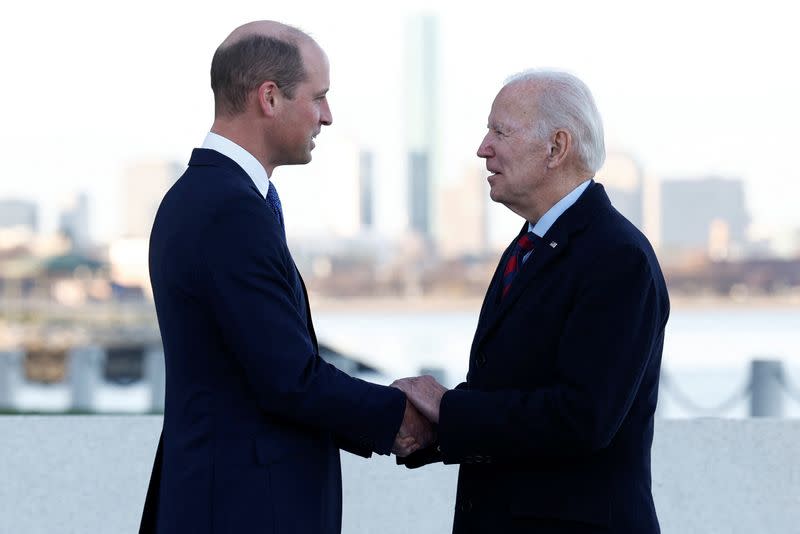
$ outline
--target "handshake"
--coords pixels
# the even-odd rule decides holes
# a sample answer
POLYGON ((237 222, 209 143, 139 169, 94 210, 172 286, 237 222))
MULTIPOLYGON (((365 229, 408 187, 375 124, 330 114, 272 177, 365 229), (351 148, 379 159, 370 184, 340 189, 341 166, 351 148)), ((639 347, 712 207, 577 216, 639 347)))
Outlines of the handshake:
POLYGON ((436 439, 436 433, 434 425, 438 425, 439 419, 439 411, 441 400, 447 389, 436 381, 433 377, 425 376, 405 378, 394 381, 390 386, 402 390, 407 398, 404 416, 393 446, 392 453, 399 457, 404 457, 420 449, 432 445, 436 439))

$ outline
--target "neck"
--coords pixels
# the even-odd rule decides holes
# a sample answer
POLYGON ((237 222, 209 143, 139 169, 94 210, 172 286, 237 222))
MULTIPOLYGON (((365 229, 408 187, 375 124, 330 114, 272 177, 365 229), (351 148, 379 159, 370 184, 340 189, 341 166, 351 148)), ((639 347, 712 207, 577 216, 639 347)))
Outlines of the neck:
POLYGON ((541 191, 537 191, 533 193, 529 205, 519 211, 513 210, 528 221, 534 224, 546 213, 561 200, 582 183, 592 176, 581 173, 572 173, 568 175, 554 176, 548 180, 546 188, 541 191))
POLYGON ((263 144, 258 142, 259 137, 245 121, 234 119, 226 119, 216 118, 212 126, 210 131, 216 134, 224 137, 235 143, 247 151, 259 161, 266 171, 268 177, 270 177, 275 166, 271 164, 267 155, 267 151, 263 144))

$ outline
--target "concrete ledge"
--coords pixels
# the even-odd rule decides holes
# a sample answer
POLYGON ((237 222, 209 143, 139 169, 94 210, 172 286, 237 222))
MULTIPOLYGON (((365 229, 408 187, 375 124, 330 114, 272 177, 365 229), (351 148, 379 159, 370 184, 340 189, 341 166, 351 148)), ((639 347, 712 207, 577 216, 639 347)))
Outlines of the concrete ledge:
POLYGON ((800 531, 800 419, 754 419, 738 420, 703 418, 688 420, 657 420, 653 456, 653 489, 656 507, 664 534, 740 534, 786 534, 800 531))
MULTIPOLYGON (((161 423, 161 416, 0 416, 0 533, 123 533, 136 531, 161 423)), ((739 534, 796 532, 800 523, 800 420, 733 420, 701 419, 676 421, 658 420, 653 455, 654 495, 664 534, 739 534)), ((395 467, 393 458, 383 457, 366 460, 343 453, 344 501, 344 534, 405 534, 410 530, 423 533, 446 533, 451 529, 457 467, 440 465, 412 471, 395 467)))

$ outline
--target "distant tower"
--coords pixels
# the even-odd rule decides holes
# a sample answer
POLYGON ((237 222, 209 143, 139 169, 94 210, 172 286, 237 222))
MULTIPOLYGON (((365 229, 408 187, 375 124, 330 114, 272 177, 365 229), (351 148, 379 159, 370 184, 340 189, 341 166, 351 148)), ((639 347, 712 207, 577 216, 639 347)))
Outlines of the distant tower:
POLYGON ((439 158, 438 135, 438 92, 440 84, 439 76, 440 68, 438 57, 438 21, 433 15, 417 15, 407 20, 406 31, 405 100, 407 107, 406 144, 407 156, 409 228, 430 242, 433 238, 432 231, 434 224, 433 204, 432 200, 439 158))
POLYGON ((35 234, 38 230, 38 212, 36 204, 24 200, 8 199, 0 200, 0 228, 8 228, 23 227, 35 234))
POLYGON ((91 244, 89 233, 89 219, 88 196, 84 192, 67 199, 59 216, 59 232, 69 239, 73 250, 86 250, 91 244))
POLYGON ((603 185, 614 207, 638 228, 643 229, 644 218, 643 209, 643 190, 644 176, 640 165, 631 155, 621 152, 609 152, 604 165, 597 173, 595 179, 603 185))
POLYGON ((728 179, 717 177, 707 177, 698 179, 675 179, 663 181, 661 185, 662 219, 662 247, 673 255, 690 252, 709 254, 716 259, 725 259, 743 249, 747 242, 746 230, 749 224, 749 217, 747 212, 743 182, 739 179, 728 179))
POLYGON ((359 225, 362 230, 371 230, 374 226, 374 152, 367 150, 362 150, 359 155, 359 225))
POLYGON ((449 238, 440 241, 436 252, 445 258, 483 257, 489 250, 488 217, 489 187, 485 177, 487 172, 477 163, 465 169, 457 182, 443 186, 439 209, 443 233, 449 238))
POLYGON ((126 170, 123 181, 123 237, 145 238, 149 237, 158 207, 164 195, 180 175, 183 167, 177 163, 164 161, 138 162, 126 170))

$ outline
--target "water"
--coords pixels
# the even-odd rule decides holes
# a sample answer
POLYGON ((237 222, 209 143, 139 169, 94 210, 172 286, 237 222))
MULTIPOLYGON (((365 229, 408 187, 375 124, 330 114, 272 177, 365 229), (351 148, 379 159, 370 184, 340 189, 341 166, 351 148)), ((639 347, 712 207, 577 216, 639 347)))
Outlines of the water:
MULTIPOLYGON (((681 394, 700 407, 709 408, 716 407, 739 392, 748 380, 751 360, 757 357, 782 360, 788 381, 794 385, 795 397, 784 397, 784 415, 800 418, 800 308, 764 309, 696 309, 673 310, 668 325, 662 367, 672 380, 673 388, 662 387, 659 402, 659 416, 680 417, 709 415, 729 417, 745 417, 749 410, 748 399, 744 397, 724 410, 700 411, 681 402, 681 394)), ((469 351, 477 322, 478 310, 464 311, 321 311, 314 314, 318 338, 338 350, 378 368, 384 376, 370 376, 371 380, 386 383, 397 377, 417 375, 423 367, 441 368, 445 372, 444 384, 451 387, 463 381, 467 371, 469 351)), ((139 383, 126 386, 104 384, 95 391, 94 406, 99 411, 122 412, 147 412, 151 404, 149 385, 139 383)), ((16 392, 16 406, 23 409, 53 411, 68 409, 71 402, 67 384, 43 385, 29 384, 16 392)))
MULTIPOLYGON (((750 361, 755 358, 777 359, 784 362, 787 378, 800 390, 800 308, 760 309, 696 309, 673 310, 668 324, 662 366, 672 377, 675 385, 691 400, 702 407, 710 408, 718 405, 741 389, 748 379, 750 361)), ((346 312, 315 312, 315 325, 319 338, 341 351, 363 359, 379 368, 390 378, 418 374, 421 367, 440 367, 446 372, 446 386, 453 386, 463 380, 467 371, 469 351, 477 322, 478 310, 470 311, 443 312, 435 311, 413 312, 394 311, 346 312)), ((659 415, 666 417, 680 417, 704 415, 744 417, 749 411, 748 399, 744 398, 725 411, 698 412, 683 406, 678 396, 664 388, 660 398, 659 415)), ((785 397, 785 416, 800 416, 800 403, 790 397, 785 397)))

